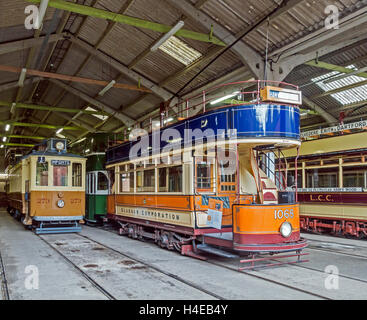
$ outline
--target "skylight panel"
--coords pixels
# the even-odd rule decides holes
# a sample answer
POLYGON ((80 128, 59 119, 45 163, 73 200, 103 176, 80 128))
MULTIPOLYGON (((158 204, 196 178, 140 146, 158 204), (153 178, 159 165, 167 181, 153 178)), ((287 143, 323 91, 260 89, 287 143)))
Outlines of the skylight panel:
MULTIPOLYGON (((95 114, 93 114, 91 115, 102 120, 103 121, 107 119, 109 117, 107 116, 95 114)), ((97 111, 97 110, 90 107, 87 107, 86 110, 89 111, 97 111)))
MULTIPOLYGON (((365 78, 354 75, 344 77, 344 78, 334 80, 336 81, 331 81, 333 76, 342 75, 343 73, 334 71, 319 77, 311 79, 311 81, 315 82, 318 86, 326 92, 344 87, 353 84, 366 80, 365 78), (324 81, 331 78, 330 82, 325 83, 324 81)), ((362 101, 366 99, 365 94, 367 90, 367 85, 345 90, 337 93, 331 94, 331 96, 344 105, 356 103, 362 101)), ((353 64, 347 67, 348 69, 357 70, 357 69, 353 64)))
POLYGON ((202 55, 201 53, 188 45, 173 35, 171 38, 170 38, 164 43, 159 47, 159 49, 172 57, 180 62, 186 66, 189 65, 201 57, 202 55))

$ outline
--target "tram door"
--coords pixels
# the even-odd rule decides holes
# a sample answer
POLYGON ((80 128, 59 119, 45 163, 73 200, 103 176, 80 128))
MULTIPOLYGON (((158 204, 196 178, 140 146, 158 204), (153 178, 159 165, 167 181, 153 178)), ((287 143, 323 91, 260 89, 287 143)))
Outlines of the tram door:
POLYGON ((30 193, 29 180, 26 180, 25 183, 25 196, 26 210, 25 208, 26 215, 29 215, 30 213, 30 195, 31 195, 30 193))
POLYGON ((107 213, 107 195, 109 194, 110 182, 106 171, 96 171, 87 173, 87 177, 86 181, 87 185, 86 192, 86 220, 92 222, 96 222, 104 217, 107 213))

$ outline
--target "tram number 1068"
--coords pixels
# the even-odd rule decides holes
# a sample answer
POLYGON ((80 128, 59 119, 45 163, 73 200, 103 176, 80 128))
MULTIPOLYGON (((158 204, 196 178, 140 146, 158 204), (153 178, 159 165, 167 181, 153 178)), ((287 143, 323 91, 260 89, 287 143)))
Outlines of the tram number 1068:
POLYGON ((279 209, 275 209, 274 212, 274 216, 275 220, 279 219, 279 220, 284 218, 286 219, 290 218, 290 219, 294 218, 294 213, 293 209, 284 209, 286 210, 279 209))

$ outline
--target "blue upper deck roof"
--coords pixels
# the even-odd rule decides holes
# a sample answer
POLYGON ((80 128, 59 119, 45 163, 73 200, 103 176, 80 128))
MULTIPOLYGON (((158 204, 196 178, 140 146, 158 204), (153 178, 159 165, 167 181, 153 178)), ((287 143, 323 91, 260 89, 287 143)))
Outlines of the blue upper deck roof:
MULTIPOLYGON (((206 138, 210 138, 217 139, 224 131, 226 140, 230 140, 235 138, 242 139, 290 139, 296 141, 300 141, 300 111, 298 107, 285 104, 262 103, 258 104, 247 104, 217 108, 170 125, 160 130, 160 145, 153 144, 152 133, 149 133, 149 154, 155 154, 161 152, 165 147, 174 145, 173 140, 182 147, 189 141, 193 144, 200 140, 190 136, 191 141, 185 140, 187 136, 187 131, 198 129, 203 131, 206 138)), ((106 164, 111 164, 129 160, 130 149, 134 147, 138 142, 134 141, 129 141, 111 148, 107 150, 106 164)))

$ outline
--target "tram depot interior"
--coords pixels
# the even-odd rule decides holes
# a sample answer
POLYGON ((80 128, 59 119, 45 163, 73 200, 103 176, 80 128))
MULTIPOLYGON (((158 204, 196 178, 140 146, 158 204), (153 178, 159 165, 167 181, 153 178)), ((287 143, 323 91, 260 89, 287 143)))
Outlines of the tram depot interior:
POLYGON ((367 297, 367 0, 0 0, 0 300, 359 300, 367 297))

